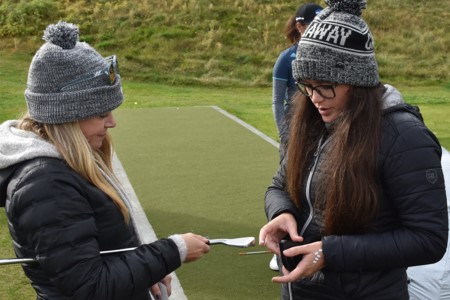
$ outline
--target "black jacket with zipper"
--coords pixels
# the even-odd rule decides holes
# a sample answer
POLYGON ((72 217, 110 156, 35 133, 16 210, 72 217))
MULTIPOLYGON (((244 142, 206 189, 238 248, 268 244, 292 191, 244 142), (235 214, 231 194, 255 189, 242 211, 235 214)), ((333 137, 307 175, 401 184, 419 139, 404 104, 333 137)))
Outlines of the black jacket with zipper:
MULTIPOLYGON (((426 128, 418 111, 409 105, 399 104, 384 110, 378 168, 383 193, 380 202, 380 211, 374 223, 373 229, 365 234, 320 236, 320 220, 315 219, 317 215, 314 211, 314 198, 310 196, 311 189, 310 184, 305 184, 301 206, 305 209, 298 211, 285 190, 285 158, 266 193, 265 202, 266 215, 269 221, 283 212, 290 212, 297 220, 299 234, 310 240, 322 240, 326 266, 322 271, 321 276, 315 276, 311 279, 305 279, 292 283, 293 299, 393 299, 408 299, 406 268, 409 266, 434 263, 442 257, 446 250, 448 234, 448 219, 444 179, 440 161, 442 151, 439 143, 433 134, 426 128)), ((326 144, 317 155, 317 165, 326 158, 326 144)), ((312 167, 311 183, 318 179, 312 167)), ((288 298, 286 289, 283 294, 288 298)))
POLYGON ((163 239, 152 243, 139 246, 137 238, 132 226, 127 224, 118 208, 107 195, 80 176, 58 158, 35 158, 0 170, 0 204, 6 208, 10 230, 14 243, 14 249, 18 257, 26 257, 37 258, 38 264, 22 266, 37 293, 37 299, 49 299, 53 300, 66 299, 90 299, 145 300, 150 299, 148 288, 158 282, 181 265, 179 252, 175 243, 170 239, 163 239), (137 250, 111 255, 99 255, 100 251, 126 248, 138 246, 137 250))

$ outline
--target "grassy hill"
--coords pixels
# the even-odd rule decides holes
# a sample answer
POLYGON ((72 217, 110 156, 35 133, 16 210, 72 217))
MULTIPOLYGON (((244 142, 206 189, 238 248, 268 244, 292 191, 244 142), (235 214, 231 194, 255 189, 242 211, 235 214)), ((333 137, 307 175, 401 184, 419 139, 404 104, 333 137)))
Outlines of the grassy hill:
MULTIPOLYGON (((118 54, 124 76, 131 80, 173 84, 196 84, 216 86, 267 86, 271 85, 272 67, 280 51, 289 45, 283 34, 283 27, 288 18, 302 2, 282 0, 167 0, 163 1, 149 0, 104 1, 43 0, 3 0, 0 6, 0 52, 18 52, 32 55, 42 43, 42 32, 48 24, 60 19, 80 25, 81 40, 87 41, 106 55, 113 53, 118 54)), ((375 38, 377 58, 380 68, 382 81, 415 83, 448 84, 450 71, 450 36, 446 31, 450 26, 449 16, 450 2, 445 0, 378 0, 369 2, 362 15, 369 25, 375 38)), ((311 1, 324 5, 324 1, 311 1)))

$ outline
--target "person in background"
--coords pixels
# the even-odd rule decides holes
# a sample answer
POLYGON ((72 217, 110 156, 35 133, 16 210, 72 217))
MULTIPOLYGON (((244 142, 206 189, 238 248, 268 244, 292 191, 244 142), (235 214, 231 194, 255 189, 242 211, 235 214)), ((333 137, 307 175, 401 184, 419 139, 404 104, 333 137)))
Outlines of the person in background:
POLYGON ((123 94, 116 56, 104 58, 89 45, 79 41, 79 30, 75 25, 61 21, 47 27, 44 33, 45 42, 35 55, 30 66, 25 94, 28 112, 21 120, 8 120, 0 125, 0 202, 5 208, 17 258, 36 258, 36 264, 23 264, 23 269, 37 294, 37 299, 88 299, 151 300, 150 289, 157 300, 162 293, 157 282, 162 282, 167 288, 167 294, 171 291, 170 274, 184 262, 192 262, 210 250, 206 238, 191 233, 179 234, 147 244, 140 245, 130 211, 130 201, 114 174, 112 168, 113 147, 109 129, 117 125, 111 112, 123 102, 123 94), (124 249, 136 249, 114 254, 100 255, 101 251, 124 249))
POLYGON ((275 63, 273 70, 272 95, 272 107, 274 118, 277 128, 280 141, 280 156, 283 157, 288 131, 288 120, 289 110, 293 96, 297 91, 292 73, 292 61, 296 58, 298 43, 302 35, 305 31, 308 25, 322 9, 320 5, 312 3, 307 3, 300 6, 297 10, 295 16, 291 16, 286 23, 284 32, 287 39, 291 42, 291 46, 281 52, 275 63))
MULTIPOLYGON (((298 43, 302 35, 305 31, 308 25, 323 8, 319 4, 307 3, 298 7, 295 16, 291 16, 286 23, 284 32, 287 39, 291 42, 291 46, 281 52, 273 68, 272 97, 272 107, 274 118, 276 124, 280 142, 279 152, 280 154, 280 159, 284 156, 286 143, 288 134, 288 117, 292 99, 297 90, 294 79, 292 75, 292 61, 296 58, 298 43)), ((270 270, 279 271, 276 254, 274 255, 269 264, 270 270)))
POLYGON ((363 0, 326 0, 328 6, 311 23, 299 42, 296 59, 292 62, 294 79, 300 92, 295 96, 286 155, 265 194, 265 210, 268 221, 260 230, 259 243, 287 260, 299 259, 292 268, 286 269, 287 264, 283 264, 283 274, 272 278, 272 282, 281 283, 283 299, 408 299, 407 267, 438 262, 445 254, 448 238, 448 218, 445 185, 441 162, 442 149, 436 137, 425 125, 418 109, 405 103, 399 91, 392 86, 380 82, 372 35, 361 15, 367 3, 363 0), (279 244, 285 245, 284 239, 298 243, 281 253, 279 244))
MULTIPOLYGON (((408 287, 410 300, 434 300, 438 299, 443 300, 450 300, 450 238, 447 244, 447 250, 443 258, 438 262, 434 264, 423 265, 411 267, 407 269, 408 281, 409 282, 408 287)), ((450 154, 447 149, 443 149, 442 161, 441 159, 446 184, 447 206, 450 207, 450 154)), ((450 211, 449 209, 448 214, 449 222, 450 220, 450 211)))

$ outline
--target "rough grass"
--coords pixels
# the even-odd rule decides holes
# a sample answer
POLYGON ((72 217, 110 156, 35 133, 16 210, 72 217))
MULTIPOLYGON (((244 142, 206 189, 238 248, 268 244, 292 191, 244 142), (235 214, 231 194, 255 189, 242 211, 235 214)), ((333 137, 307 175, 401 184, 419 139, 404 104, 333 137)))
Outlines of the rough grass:
MULTIPOLYGON (((286 20, 296 9, 297 3, 288 0, 274 1, 248 0, 166 0, 162 1, 140 0, 108 1, 37 0, 29 1, 4 0, 0 6, 0 36, 2 40, 0 47, 31 54, 41 45, 42 32, 48 23, 61 19, 78 24, 81 32, 81 39, 90 43, 105 54, 117 53, 122 64, 122 71, 129 79, 174 84, 191 84, 217 86, 270 86, 273 63, 281 50, 289 45, 284 37, 283 28, 286 20)), ((448 52, 450 48, 449 21, 450 2, 445 0, 409 1, 378 0, 369 2, 363 16, 369 25, 375 38, 376 50, 381 76, 384 81, 402 81, 441 84, 449 81, 450 63, 448 52)), ((324 5, 324 1, 312 1, 324 5)))
MULTIPOLYGON (((112 131, 118 155, 157 235, 163 237, 173 233, 190 231, 213 238, 224 237, 253 236, 257 237, 260 227, 266 222, 263 210, 263 195, 278 164, 278 152, 276 148, 245 128, 209 107, 173 107, 171 108, 137 109, 119 109, 115 115, 119 126, 112 131)), ((278 285, 270 283, 270 278, 276 274, 267 267, 272 255, 239 256, 238 252, 263 250, 259 247, 247 250, 213 245, 209 254, 197 262, 184 265, 177 270, 177 274, 189 299, 244 299, 253 300, 278 298, 278 285)))

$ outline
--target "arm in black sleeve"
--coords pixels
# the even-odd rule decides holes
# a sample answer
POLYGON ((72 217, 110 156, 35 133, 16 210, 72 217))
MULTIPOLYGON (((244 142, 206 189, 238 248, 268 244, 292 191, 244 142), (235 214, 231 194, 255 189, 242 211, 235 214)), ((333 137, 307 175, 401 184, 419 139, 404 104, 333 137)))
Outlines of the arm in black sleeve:
POLYGON ((99 229, 97 225, 96 216, 77 178, 67 171, 52 170, 43 172, 37 171, 28 176, 24 181, 19 183, 11 201, 14 205, 12 212, 18 219, 18 229, 22 234, 22 240, 34 253, 39 262, 39 268, 44 272, 51 282, 62 294, 71 299, 138 299, 137 295, 148 295, 148 288, 159 281, 181 265, 178 249, 175 243, 169 239, 160 240, 153 243, 140 246, 135 250, 120 254, 101 256, 98 240, 99 229))
POLYGON ((396 134, 388 144, 385 139, 385 152, 381 154, 381 167, 383 196, 381 211, 374 232, 360 235, 326 236, 323 240, 323 247, 328 269, 338 271, 374 270, 400 268, 416 265, 435 263, 445 254, 448 235, 448 217, 445 187, 441 163, 441 147, 432 133, 420 122, 414 119, 406 120, 404 128, 396 134))

